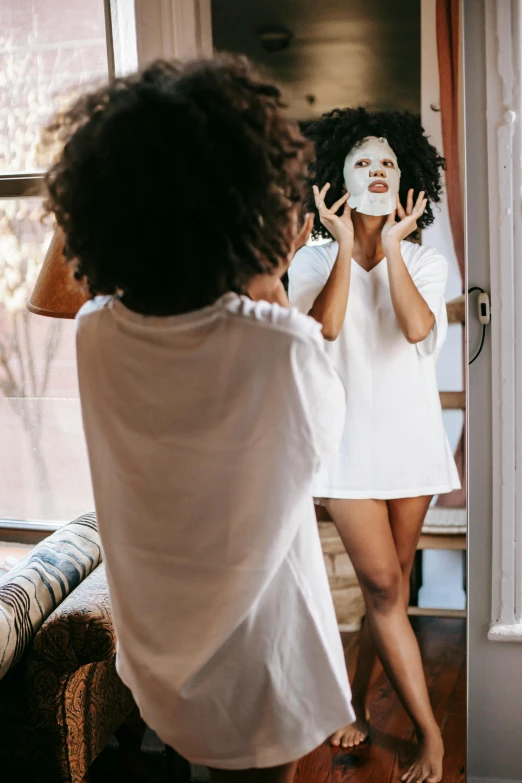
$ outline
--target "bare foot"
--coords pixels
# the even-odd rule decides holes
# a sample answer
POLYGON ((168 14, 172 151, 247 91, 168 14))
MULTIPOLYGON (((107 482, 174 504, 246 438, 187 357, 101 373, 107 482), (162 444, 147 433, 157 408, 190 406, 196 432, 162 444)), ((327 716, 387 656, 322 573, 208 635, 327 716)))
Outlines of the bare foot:
POLYGON ((406 772, 401 778, 402 783, 439 783, 442 779, 444 749, 442 739, 438 730, 437 733, 423 739, 419 743, 419 751, 417 756, 406 772))
POLYGON ((369 720, 370 716, 368 711, 364 708, 360 709, 354 705, 356 720, 353 724, 348 725, 340 729, 330 737, 330 745, 334 747, 350 748, 359 746, 367 740, 369 732, 369 720))

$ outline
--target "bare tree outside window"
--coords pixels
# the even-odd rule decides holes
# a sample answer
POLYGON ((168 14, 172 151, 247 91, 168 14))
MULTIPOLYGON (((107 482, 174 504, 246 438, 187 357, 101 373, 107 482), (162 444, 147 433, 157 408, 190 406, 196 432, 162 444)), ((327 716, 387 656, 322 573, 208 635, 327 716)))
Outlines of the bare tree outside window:
POLYGON ((3 197, 0 201, 0 518, 64 522, 93 506, 78 397, 74 348, 74 323, 32 315, 25 309, 53 231, 52 222, 42 220, 42 199, 9 197, 9 175, 44 172, 50 161, 40 144, 41 130, 55 110, 83 86, 107 79, 107 57, 103 0, 3 0, 0 4, 0 177, 3 197))

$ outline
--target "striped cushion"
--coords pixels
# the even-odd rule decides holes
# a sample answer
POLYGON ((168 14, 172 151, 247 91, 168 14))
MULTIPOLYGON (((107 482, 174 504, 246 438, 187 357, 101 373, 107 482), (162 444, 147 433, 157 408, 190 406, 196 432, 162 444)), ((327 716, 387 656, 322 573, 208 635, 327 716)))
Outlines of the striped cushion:
POLYGON ((87 514, 61 528, 39 544, 23 559, 6 574, 0 577, 0 679, 20 661, 41 625, 70 592, 98 566, 102 558, 100 542, 95 514, 87 514))

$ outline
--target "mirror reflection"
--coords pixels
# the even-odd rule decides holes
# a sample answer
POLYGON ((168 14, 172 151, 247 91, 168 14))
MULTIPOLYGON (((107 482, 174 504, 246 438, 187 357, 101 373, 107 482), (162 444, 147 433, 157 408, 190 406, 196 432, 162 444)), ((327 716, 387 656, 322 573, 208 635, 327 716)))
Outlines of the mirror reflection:
MULTIPOLYGON (((376 738, 371 729, 382 708, 382 686, 389 677, 397 698, 393 710, 405 708, 424 748, 419 766, 411 769, 411 779, 440 779, 440 738, 425 684, 441 648, 454 651, 449 667, 457 671, 464 661, 466 506, 464 483, 464 260, 461 156, 461 88, 457 14, 437 12, 433 1, 403 0, 397 3, 328 1, 322 2, 212 0, 214 48, 243 53, 261 65, 282 86, 290 111, 314 146, 316 156, 307 205, 314 218, 312 235, 294 257, 286 280, 290 304, 321 323, 327 351, 344 383, 348 411, 341 441, 314 481, 314 496, 331 589, 347 652, 357 722, 332 736, 332 745, 354 748, 376 738)), ((394 767, 388 747, 377 750, 383 775, 394 767)), ((465 724, 465 704, 461 700, 459 721, 465 724)))

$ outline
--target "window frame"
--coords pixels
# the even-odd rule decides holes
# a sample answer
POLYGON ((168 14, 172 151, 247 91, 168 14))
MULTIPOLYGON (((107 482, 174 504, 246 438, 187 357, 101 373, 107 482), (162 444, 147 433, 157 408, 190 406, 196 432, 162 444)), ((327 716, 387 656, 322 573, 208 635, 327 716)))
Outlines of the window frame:
MULTIPOLYGON (((133 72, 158 57, 181 60, 212 55, 211 0, 119 0, 104 0, 105 26, 109 82, 118 76, 133 72)), ((27 197, 41 197, 45 195, 45 174, 38 172, 23 172, 11 174, 0 174, 0 199, 27 197)), ((51 522, 33 522, 26 520, 0 519, 0 540, 36 544, 62 525, 51 522)))

